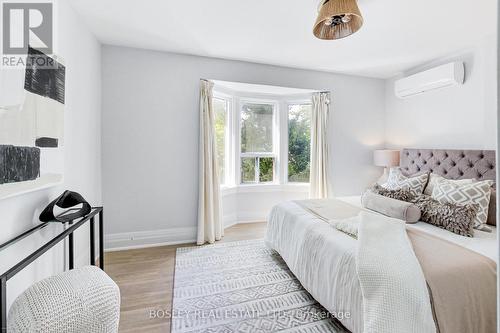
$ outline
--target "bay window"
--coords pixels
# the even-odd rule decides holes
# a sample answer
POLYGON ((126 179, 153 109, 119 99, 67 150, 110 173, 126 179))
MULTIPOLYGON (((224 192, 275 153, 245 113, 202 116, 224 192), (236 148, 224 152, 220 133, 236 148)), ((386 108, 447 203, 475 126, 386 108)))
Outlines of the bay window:
POLYGON ((216 117, 215 121, 217 146, 217 156, 219 164, 220 181, 221 185, 226 187, 245 186, 282 185, 290 183, 308 185, 310 168, 310 137, 311 105, 310 96, 306 96, 301 100, 294 100, 279 96, 275 99, 261 99, 248 96, 242 97, 234 95, 227 95, 216 92, 213 101, 213 105, 216 117))

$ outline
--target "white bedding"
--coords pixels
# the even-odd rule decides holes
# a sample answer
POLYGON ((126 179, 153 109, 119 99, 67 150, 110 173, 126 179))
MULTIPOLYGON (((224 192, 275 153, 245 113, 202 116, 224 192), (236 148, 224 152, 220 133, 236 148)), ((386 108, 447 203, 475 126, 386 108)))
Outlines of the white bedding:
POLYGON ((308 212, 294 202, 286 202, 274 207, 269 217, 266 241, 270 247, 279 252, 292 272, 297 276, 304 287, 316 300, 337 317, 346 328, 354 333, 363 331, 363 306, 361 290, 356 270, 356 263, 355 259, 357 246, 356 240, 337 230, 327 223, 308 212))
POLYGON ((430 298, 425 277, 419 262, 415 254, 404 224, 399 220, 369 212, 363 211, 353 218, 358 220, 358 240, 356 257, 357 275, 362 291, 364 307, 364 333, 399 333, 403 332, 426 333, 436 333, 436 328, 433 317, 430 298))
MULTIPOLYGON (((407 225, 408 227, 418 229, 444 239, 462 246, 471 250, 479 253, 493 260, 498 264, 497 237, 497 231, 495 227, 489 227, 493 229, 491 233, 475 230, 473 238, 465 237, 456 234, 424 222, 420 222, 411 225, 407 225)), ((361 207, 361 196, 352 196, 350 197, 339 197, 338 199, 358 207, 361 207)))
MULTIPOLYGON (((279 252, 291 270, 299 279, 306 290, 331 313, 336 314, 342 324, 353 333, 363 332, 363 300, 359 281, 356 270, 356 257, 357 241, 309 212, 294 202, 286 202, 274 207, 269 217, 266 239, 267 244, 279 252)), ((422 222, 411 226, 461 245, 489 257, 497 262, 496 243, 496 230, 491 233, 477 231, 474 238, 468 238, 460 236, 434 226, 422 222)), ((344 197, 339 199, 360 207, 360 197, 344 197)))

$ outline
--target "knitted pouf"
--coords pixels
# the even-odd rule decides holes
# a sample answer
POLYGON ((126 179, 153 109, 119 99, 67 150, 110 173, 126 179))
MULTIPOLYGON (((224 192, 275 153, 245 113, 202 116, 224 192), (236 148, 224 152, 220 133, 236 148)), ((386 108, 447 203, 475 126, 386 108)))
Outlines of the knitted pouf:
POLYGON ((94 266, 88 266, 63 273, 43 280, 34 284, 16 299, 9 312, 8 319, 8 332, 28 332, 59 333, 67 332, 98 333, 118 332, 120 309, 120 292, 118 287, 112 279, 102 270, 94 266))

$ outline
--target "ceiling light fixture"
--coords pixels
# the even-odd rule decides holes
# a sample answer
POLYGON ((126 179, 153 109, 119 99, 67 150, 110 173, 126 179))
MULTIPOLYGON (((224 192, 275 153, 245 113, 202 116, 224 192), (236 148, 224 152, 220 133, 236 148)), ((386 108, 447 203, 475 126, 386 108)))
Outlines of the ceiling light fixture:
POLYGON ((334 40, 343 38, 352 35, 360 29, 363 23, 363 18, 357 4, 356 0, 322 0, 320 6, 317 20, 314 26, 313 33, 317 38, 327 40, 334 40))

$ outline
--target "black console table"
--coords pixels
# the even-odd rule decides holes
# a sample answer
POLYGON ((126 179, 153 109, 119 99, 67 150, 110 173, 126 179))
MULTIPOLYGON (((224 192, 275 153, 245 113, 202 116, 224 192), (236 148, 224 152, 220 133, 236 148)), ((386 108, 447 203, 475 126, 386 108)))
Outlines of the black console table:
MULTIPOLYGON (((86 223, 90 223, 90 265, 96 265, 95 232, 96 215, 98 217, 99 243, 99 267, 104 270, 103 207, 93 207, 90 213, 86 216, 64 224, 57 222, 42 223, 32 228, 10 240, 0 245, 0 325, 2 333, 7 331, 7 281, 10 279, 50 249, 68 237, 68 265, 69 269, 74 269, 74 231, 81 227, 86 223)), ((70 209, 60 215, 64 215, 74 211, 76 209, 70 209)))

